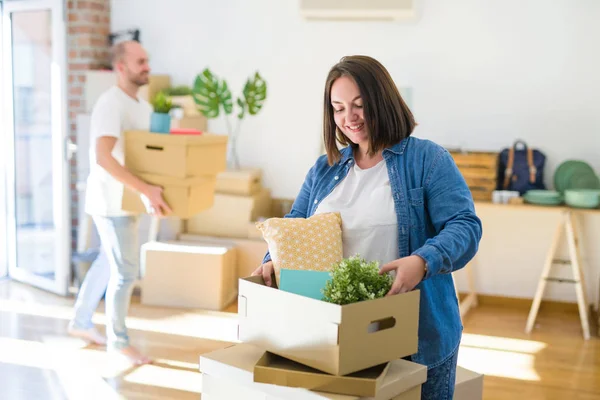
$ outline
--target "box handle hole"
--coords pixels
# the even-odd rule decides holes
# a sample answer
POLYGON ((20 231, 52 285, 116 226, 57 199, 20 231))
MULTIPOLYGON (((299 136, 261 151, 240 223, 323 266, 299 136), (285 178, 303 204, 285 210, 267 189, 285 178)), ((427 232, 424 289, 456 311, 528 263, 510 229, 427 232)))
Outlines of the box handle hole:
POLYGON ((368 329, 368 333, 372 333, 389 329, 393 328, 396 324, 396 319, 393 317, 389 317, 382 319, 373 321, 369 324, 368 329))
POLYGON ((146 145, 146 149, 151 150, 163 151, 164 149, 163 147, 157 146, 146 145))

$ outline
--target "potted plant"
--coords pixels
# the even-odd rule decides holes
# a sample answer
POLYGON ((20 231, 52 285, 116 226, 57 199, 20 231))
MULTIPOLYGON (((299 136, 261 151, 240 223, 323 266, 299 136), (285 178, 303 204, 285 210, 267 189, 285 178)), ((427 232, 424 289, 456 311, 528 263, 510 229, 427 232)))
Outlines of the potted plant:
POLYGON ((242 96, 237 97, 235 104, 237 105, 237 121, 234 127, 231 122, 230 116, 234 111, 234 101, 230 90, 226 81, 217 77, 207 68, 203 72, 197 75, 192 89, 194 100, 200 112, 208 118, 216 118, 220 116, 222 110, 225 116, 229 138, 228 144, 229 148, 228 165, 229 169, 238 169, 240 168, 236 145, 240 127, 242 121, 246 115, 256 115, 261 110, 267 95, 267 84, 257 71, 253 76, 247 79, 242 92, 242 96))
POLYGON ((169 113, 173 107, 172 103, 163 92, 159 92, 152 100, 152 104, 154 112, 151 115, 150 127, 150 131, 156 133, 163 133, 170 134, 171 117, 169 113))

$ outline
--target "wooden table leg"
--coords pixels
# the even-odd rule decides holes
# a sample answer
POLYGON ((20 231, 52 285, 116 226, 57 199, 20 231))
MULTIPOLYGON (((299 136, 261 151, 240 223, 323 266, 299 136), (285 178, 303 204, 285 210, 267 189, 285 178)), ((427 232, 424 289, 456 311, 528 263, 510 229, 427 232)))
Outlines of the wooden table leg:
POLYGON ((554 258, 562 232, 567 214, 565 213, 561 218, 556 230, 546 257, 542 272, 538 284, 537 290, 535 295, 533 301, 528 318, 525 331, 527 333, 531 333, 536 319, 546 286, 553 262, 554 258))
POLYGON ((588 315, 589 309, 588 311, 589 304, 583 271, 581 267, 580 259, 579 244, 580 238, 577 237, 574 227, 573 215, 569 211, 566 221, 567 244, 568 243, 572 271, 575 284, 576 294, 584 339, 589 340, 590 338, 590 331, 588 315))

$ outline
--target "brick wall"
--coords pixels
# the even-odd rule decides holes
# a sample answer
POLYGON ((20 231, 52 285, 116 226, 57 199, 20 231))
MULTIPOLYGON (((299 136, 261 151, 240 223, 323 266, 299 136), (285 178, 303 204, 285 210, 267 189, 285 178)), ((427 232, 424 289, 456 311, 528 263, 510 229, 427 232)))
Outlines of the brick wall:
MULTIPOLYGON (((85 74, 86 70, 98 69, 109 64, 109 54, 108 35, 110 31, 110 0, 67 0, 67 42, 68 64, 68 112, 69 134, 72 141, 76 144, 76 114, 85 113, 86 108, 84 96, 85 74)), ((74 157, 71 163, 71 181, 72 245, 75 250, 78 224, 78 193, 75 186, 78 179, 76 161, 74 157)), ((86 177, 79 177, 80 182, 86 177)))

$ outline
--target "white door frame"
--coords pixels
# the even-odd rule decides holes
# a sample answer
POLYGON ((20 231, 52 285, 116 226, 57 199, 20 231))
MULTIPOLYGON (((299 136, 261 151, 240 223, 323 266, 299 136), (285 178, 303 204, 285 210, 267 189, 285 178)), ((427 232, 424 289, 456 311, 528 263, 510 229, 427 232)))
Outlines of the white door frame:
MULTIPOLYGON (((6 145, 0 151, 0 280, 8 275, 8 270, 7 237, 8 233, 6 195, 8 192, 6 182, 6 164, 7 156, 6 145)), ((2 71, 4 67, 3 54, 3 19, 2 17, 3 5, 0 1, 0 71, 2 71)), ((0 96, 0 128, 6 126, 4 122, 5 115, 4 114, 4 96, 0 96)), ((4 86, 4 79, 0 79, 0 94, 5 93, 4 86)))
POLYGON ((69 164, 66 148, 68 142, 66 88, 67 75, 66 70, 66 25, 64 20, 66 3, 62 0, 21 0, 4 2, 2 16, 3 63, 4 111, 4 130, 5 139, 3 147, 8 153, 5 158, 7 162, 6 175, 8 212, 6 216, 8 235, 8 267, 10 277, 62 295, 67 295, 71 272, 70 263, 71 249, 69 164), (51 10, 52 26, 51 106, 53 189, 53 217, 56 234, 54 239, 55 251, 55 279, 52 281, 25 271, 17 267, 17 253, 15 199, 15 158, 13 98, 11 12, 51 10))

